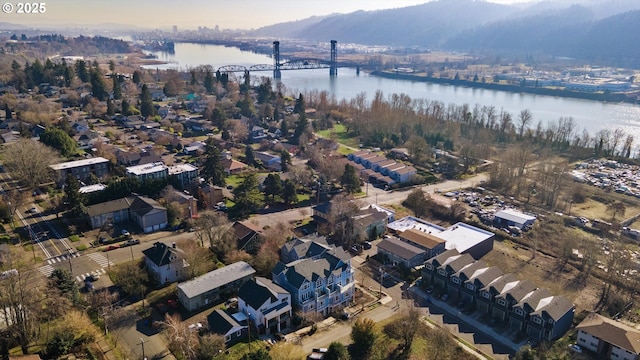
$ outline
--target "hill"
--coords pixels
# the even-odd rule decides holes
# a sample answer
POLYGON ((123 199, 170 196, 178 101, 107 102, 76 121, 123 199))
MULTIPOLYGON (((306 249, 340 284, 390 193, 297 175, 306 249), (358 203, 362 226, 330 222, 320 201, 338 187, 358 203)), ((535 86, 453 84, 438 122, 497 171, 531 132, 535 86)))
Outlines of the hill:
POLYGON ((525 5, 501 5, 479 0, 439 0, 415 6, 387 10, 354 12, 307 19, 291 23, 278 24, 254 30, 254 35, 263 36, 295 38, 313 41, 325 41, 336 38, 340 43, 351 43, 452 50, 481 54, 532 55, 550 57, 569 57, 606 65, 630 67, 640 67, 640 43, 632 39, 640 26, 640 0, 562 0, 546 1, 525 5))

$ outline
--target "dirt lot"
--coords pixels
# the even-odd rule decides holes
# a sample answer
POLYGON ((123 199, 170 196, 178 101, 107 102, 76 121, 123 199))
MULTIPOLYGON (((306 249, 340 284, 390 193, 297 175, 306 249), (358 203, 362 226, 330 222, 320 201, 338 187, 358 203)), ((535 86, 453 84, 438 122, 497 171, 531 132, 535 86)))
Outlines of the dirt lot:
POLYGON ((538 252, 532 259, 532 250, 508 241, 494 242, 494 250, 482 259, 490 265, 499 267, 505 273, 513 273, 520 279, 527 279, 539 287, 546 287, 552 294, 565 296, 575 304, 578 312, 585 310, 592 311, 598 302, 601 288, 593 285, 603 283, 594 279, 583 281, 577 281, 581 272, 570 264, 562 265, 562 261, 538 252))

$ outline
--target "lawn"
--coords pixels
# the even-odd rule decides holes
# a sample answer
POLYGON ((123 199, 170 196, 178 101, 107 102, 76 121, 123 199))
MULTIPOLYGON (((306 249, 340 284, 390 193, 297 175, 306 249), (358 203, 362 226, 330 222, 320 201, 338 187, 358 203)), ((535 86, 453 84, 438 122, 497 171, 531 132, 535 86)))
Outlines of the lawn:
POLYGON ((339 143, 353 148, 359 148, 359 142, 357 138, 348 133, 345 125, 341 124, 336 124, 333 128, 325 130, 318 131, 317 134, 319 136, 325 138, 333 139, 339 143))

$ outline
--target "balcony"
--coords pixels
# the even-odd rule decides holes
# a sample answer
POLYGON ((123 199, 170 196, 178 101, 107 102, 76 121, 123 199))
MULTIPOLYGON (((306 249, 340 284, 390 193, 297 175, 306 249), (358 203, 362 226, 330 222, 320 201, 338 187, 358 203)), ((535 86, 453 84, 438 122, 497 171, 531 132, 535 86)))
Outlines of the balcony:
POLYGON ((341 294, 343 294, 353 288, 354 288, 355 284, 355 282, 351 282, 345 285, 339 286, 340 295, 341 294))

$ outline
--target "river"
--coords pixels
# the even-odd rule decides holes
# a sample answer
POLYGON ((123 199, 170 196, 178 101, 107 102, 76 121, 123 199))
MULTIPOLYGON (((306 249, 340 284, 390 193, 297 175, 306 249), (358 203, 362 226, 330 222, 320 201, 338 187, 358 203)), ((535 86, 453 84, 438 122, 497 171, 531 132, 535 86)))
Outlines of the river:
MULTIPOLYGON (((286 87, 287 91, 293 94, 306 90, 327 91, 337 99, 351 99, 364 92, 370 100, 378 89, 386 95, 404 93, 415 99, 426 99, 461 105, 465 103, 470 105, 491 106, 510 112, 516 120, 521 110, 529 109, 533 116, 532 127, 540 120, 545 124, 563 117, 572 117, 578 125, 579 133, 584 129, 593 134, 602 129, 614 129, 619 128, 634 136, 636 143, 640 143, 640 106, 626 103, 608 103, 578 99, 470 88, 450 85, 389 79, 372 76, 363 72, 357 75, 355 69, 347 68, 339 68, 337 77, 331 79, 328 69, 282 71, 281 81, 286 87)), ((159 69, 174 68, 182 70, 201 65, 211 65, 215 69, 227 65, 241 65, 270 64, 274 61, 268 56, 217 45, 206 45, 186 43, 175 43, 175 54, 152 52, 168 64, 146 66, 151 69, 159 69)), ((253 76, 272 76, 272 72, 253 72, 253 76)))

